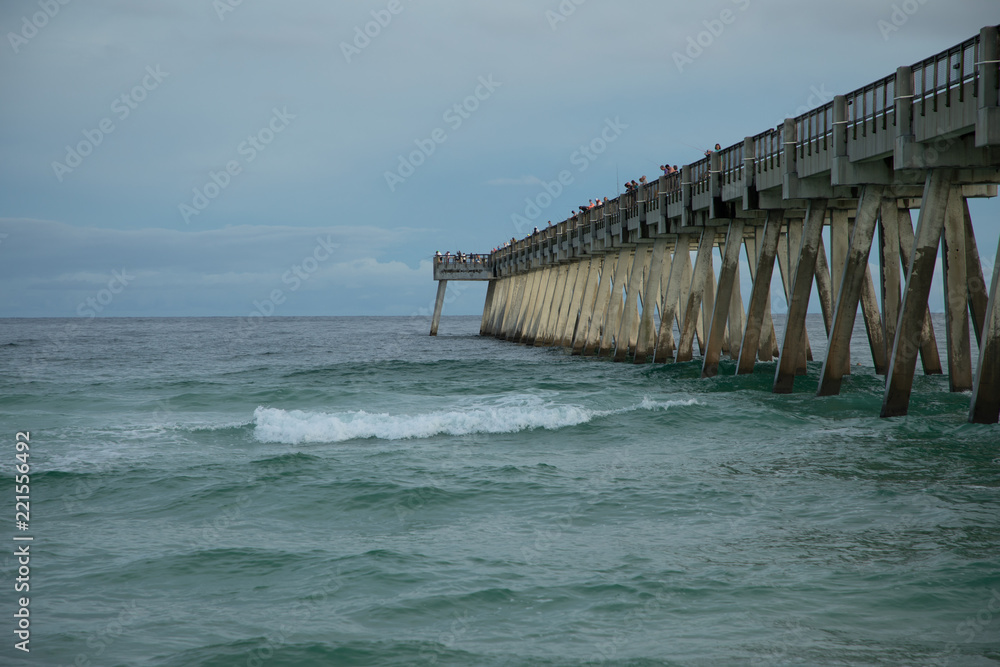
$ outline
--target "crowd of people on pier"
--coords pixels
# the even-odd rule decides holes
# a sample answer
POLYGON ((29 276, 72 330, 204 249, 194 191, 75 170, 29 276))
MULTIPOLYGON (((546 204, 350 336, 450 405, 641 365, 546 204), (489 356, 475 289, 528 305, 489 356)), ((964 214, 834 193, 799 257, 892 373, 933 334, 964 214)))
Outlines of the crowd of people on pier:
MULTIPOLYGON (((589 199, 587 204, 578 206, 577 209, 571 209, 568 220, 574 223, 578 222, 580 214, 586 214, 591 210, 609 204, 611 200, 607 197, 601 198, 589 199)), ((632 180, 625 183, 625 194, 630 195, 639 191, 641 187, 647 185, 647 178, 644 174, 637 180, 632 180)), ((678 165, 663 164, 659 166, 660 171, 663 176, 668 176, 681 173, 678 165)), ((496 252, 511 247, 518 241, 515 237, 495 248, 491 251, 496 252)), ((708 157, 721 150, 721 144, 716 143, 713 149, 706 149, 704 155, 708 157)), ((539 227, 534 227, 532 235, 539 233, 539 227)), ((701 178, 708 178, 707 170, 701 178)), ((552 226, 551 220, 547 224, 548 228, 552 226)))

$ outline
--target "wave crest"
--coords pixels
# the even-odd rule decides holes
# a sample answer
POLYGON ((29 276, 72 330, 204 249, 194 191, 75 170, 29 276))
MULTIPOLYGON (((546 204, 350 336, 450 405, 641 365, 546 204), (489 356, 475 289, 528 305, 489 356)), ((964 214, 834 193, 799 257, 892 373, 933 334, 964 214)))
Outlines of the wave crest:
POLYGON ((289 444, 314 443, 333 443, 356 439, 396 440, 429 438, 438 435, 465 435, 481 433, 512 433, 537 429, 556 430, 590 422, 595 418, 640 410, 658 410, 672 407, 698 404, 697 400, 655 401, 646 398, 639 404, 617 410, 599 411, 571 405, 539 404, 482 406, 412 415, 396 415, 358 411, 330 413, 259 407, 254 412, 254 435, 261 442, 289 444))

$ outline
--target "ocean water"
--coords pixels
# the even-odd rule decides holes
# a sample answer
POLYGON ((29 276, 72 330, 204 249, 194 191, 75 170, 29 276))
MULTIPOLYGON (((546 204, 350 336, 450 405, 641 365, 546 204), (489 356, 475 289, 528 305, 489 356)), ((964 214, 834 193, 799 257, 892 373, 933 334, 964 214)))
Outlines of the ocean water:
MULTIPOLYGON (((917 377, 910 417, 880 421, 882 381, 873 374, 862 336, 855 339, 854 369, 840 397, 817 399, 818 361, 787 397, 769 393, 775 364, 760 364, 754 376, 733 377, 734 362, 723 360, 720 377, 701 381, 699 362, 661 366, 618 364, 478 337, 479 318, 444 318, 439 338, 429 338, 426 318, 294 318, 265 320, 252 329, 238 319, 0 320, 0 456, 8 545, 0 554, 3 625, 0 664, 187 667, 353 665, 1000 665, 1000 428, 966 424, 969 396, 948 394, 946 377, 917 377), (30 655, 15 649, 14 620, 17 535, 30 535, 30 655), (30 431, 30 531, 14 530, 15 432, 30 431)), ((821 359, 821 320, 810 317, 810 334, 821 359)))

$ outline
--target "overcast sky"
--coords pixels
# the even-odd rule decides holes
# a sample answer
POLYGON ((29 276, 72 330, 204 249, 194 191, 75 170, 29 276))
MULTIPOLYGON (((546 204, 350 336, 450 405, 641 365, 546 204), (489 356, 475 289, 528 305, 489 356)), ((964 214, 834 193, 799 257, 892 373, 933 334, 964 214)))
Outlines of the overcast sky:
MULTIPOLYGON (((659 163, 691 163, 716 142, 727 145, 959 42, 1000 19, 996 0, 685 1, 507 0, 503 2, 260 0, 5 0, 0 7, 0 85, 0 280, 0 316, 123 316, 244 315, 273 307, 274 315, 409 315, 426 311, 435 293, 429 259, 436 250, 483 252, 525 231, 511 221, 562 169, 572 170, 573 183, 538 220, 562 220, 574 206, 596 196, 615 196, 620 180, 657 175, 659 163), (581 159, 577 151, 613 126, 615 139, 603 154, 581 159), (703 52, 687 49, 702 31, 703 52)), ((1000 208, 993 200, 974 202, 973 213, 985 261, 996 248, 1000 208)), ((484 287, 459 289, 445 314, 481 313, 484 287)))

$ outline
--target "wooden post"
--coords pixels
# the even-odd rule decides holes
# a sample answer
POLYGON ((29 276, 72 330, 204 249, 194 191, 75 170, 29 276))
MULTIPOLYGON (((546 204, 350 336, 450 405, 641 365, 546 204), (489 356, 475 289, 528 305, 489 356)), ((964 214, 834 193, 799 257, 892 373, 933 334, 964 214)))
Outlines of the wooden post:
MULTIPOLYGON (((942 367, 932 323, 929 306, 925 310, 925 318, 922 325, 920 344, 920 355, 925 375, 940 374, 944 373, 942 367)), ((900 256, 904 266, 909 267, 914 243, 914 236, 911 217, 907 209, 900 221, 900 256)))
POLYGON ((630 248, 622 248, 620 253, 611 290, 608 314, 598 349, 598 356, 610 356, 615 342, 614 337, 618 332, 622 314, 623 300, 623 289, 627 288, 625 282, 632 263, 630 248))

